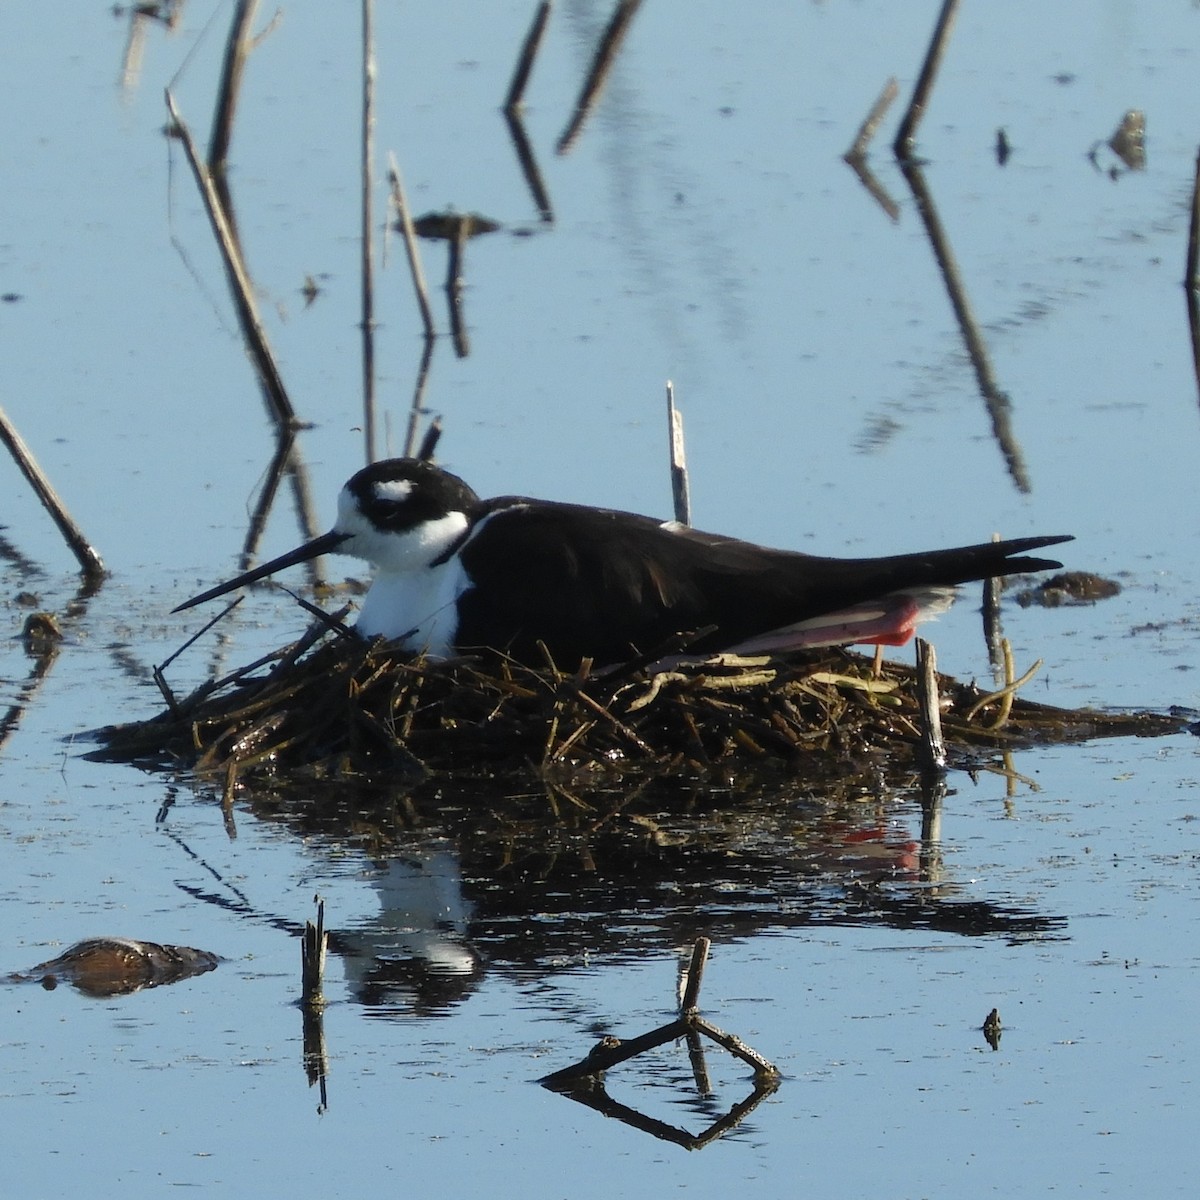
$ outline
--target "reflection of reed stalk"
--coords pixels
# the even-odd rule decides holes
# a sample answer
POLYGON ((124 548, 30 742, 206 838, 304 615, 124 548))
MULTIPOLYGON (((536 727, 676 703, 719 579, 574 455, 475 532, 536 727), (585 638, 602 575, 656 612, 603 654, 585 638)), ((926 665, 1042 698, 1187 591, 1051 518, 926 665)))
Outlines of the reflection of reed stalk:
POLYGON ((976 376, 980 394, 985 400, 995 439, 1001 450, 1010 474, 1019 491, 1027 495, 1032 489, 1021 449, 1012 428, 1012 405, 1009 396, 998 385, 990 359, 987 346, 971 307, 961 275, 921 169, 913 159, 907 159, 901 162, 902 172, 911 189, 960 329, 964 344, 976 376))
POLYGON ((620 0, 609 24, 605 30, 591 64, 591 68, 578 97, 574 111, 566 129, 557 143, 556 152, 560 155, 566 154, 572 146, 603 89, 621 46, 642 0, 620 0))
POLYGON ((533 197, 542 221, 550 224, 553 220, 553 209, 522 122, 523 97, 536 55, 541 45, 552 6, 551 0, 543 0, 523 44, 505 102, 503 112, 524 177, 533 197))
POLYGON ((1200 268, 1200 154, 1198 152, 1191 208, 1191 219, 1186 263, 1185 286, 1194 290, 1199 285, 1198 272, 1200 268))
POLYGON ((522 106, 524 92, 538 51, 543 38, 552 6, 552 0, 542 0, 521 50, 504 106, 506 112, 514 112, 522 106))
POLYGON ((257 0, 238 0, 227 43, 209 143, 208 166, 213 173, 223 175, 232 138, 233 121, 244 68, 251 47, 250 28, 257 5, 257 0))
POLYGON ((944 0, 942 8, 909 106, 902 121, 893 144, 894 153, 899 160, 908 161, 912 156, 917 128, 924 116, 928 102, 957 14, 959 0, 944 0))
POLYGON ((372 192, 373 188, 374 88, 376 73, 374 42, 373 0, 362 0, 363 64, 361 154, 361 280, 363 360, 363 387, 365 458, 368 464, 376 460, 376 421, 374 353, 373 276, 373 215, 372 192))
POLYGON ((1200 299, 1197 295, 1197 289, 1200 285, 1198 274, 1200 270, 1200 154, 1198 154, 1195 181, 1192 199, 1191 221, 1184 284, 1189 317, 1193 357, 1194 373, 1200 386, 1200 299))

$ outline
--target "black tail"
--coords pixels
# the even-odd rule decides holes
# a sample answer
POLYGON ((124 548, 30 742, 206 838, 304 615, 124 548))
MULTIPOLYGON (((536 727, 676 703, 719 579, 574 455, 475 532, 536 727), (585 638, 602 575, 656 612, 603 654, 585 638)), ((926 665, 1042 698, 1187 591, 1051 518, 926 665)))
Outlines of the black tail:
POLYGON ((1014 557, 1027 551, 1074 540, 1072 535, 1053 535, 1007 540, 876 560, 881 566, 888 563, 905 564, 907 573, 914 572, 926 577, 911 580, 916 584, 957 584, 1012 574, 1061 569, 1063 564, 1056 560, 1033 557, 1014 557))
POLYGON ((805 616, 835 611, 842 607, 905 589, 956 585, 994 577, 1062 568, 1057 560, 1022 556, 1026 551, 1074 540, 1070 535, 1025 538, 885 557, 856 559, 823 558, 812 561, 803 583, 805 616))

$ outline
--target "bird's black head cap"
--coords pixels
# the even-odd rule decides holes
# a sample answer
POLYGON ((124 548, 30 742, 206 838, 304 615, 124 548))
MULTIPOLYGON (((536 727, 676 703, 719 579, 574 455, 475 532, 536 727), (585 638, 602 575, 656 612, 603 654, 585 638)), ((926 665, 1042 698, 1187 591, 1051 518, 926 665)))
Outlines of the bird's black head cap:
POLYGON ((462 479, 428 462, 415 459, 391 459, 374 463, 355 474, 346 484, 346 489, 354 498, 359 510, 377 530, 403 532, 456 511, 471 515, 480 503, 479 497, 462 479))

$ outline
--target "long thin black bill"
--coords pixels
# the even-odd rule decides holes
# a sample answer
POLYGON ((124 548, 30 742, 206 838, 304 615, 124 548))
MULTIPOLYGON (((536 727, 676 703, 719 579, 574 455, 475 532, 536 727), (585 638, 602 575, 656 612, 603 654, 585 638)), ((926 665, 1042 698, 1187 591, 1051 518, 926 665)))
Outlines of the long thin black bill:
POLYGON ((335 531, 330 531, 285 554, 204 592, 176 607, 172 612, 179 612, 208 601, 263 578, 287 567, 335 550, 351 535, 335 531))

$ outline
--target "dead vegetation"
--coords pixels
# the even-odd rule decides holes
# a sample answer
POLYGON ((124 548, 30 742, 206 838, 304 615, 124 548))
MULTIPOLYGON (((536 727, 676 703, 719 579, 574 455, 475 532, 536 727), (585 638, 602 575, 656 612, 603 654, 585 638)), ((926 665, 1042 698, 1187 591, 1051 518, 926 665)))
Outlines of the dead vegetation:
MULTIPOLYGON (((836 649, 785 659, 716 656, 650 674, 643 668, 565 673, 548 664, 539 670, 503 659, 434 662, 412 657, 382 642, 328 634, 309 647, 299 643, 192 693, 149 721, 103 730, 104 757, 189 768, 204 777, 252 783, 445 777, 666 776, 723 777, 759 762, 816 781, 882 760, 889 766, 910 767, 919 756, 921 721, 914 669, 836 649)), ((993 694, 939 675, 941 723, 952 763, 966 764, 990 751, 1119 735, 1155 736, 1183 729, 1183 717, 1062 709, 1022 700, 1012 687, 993 694)))

